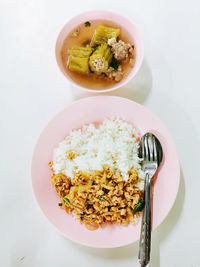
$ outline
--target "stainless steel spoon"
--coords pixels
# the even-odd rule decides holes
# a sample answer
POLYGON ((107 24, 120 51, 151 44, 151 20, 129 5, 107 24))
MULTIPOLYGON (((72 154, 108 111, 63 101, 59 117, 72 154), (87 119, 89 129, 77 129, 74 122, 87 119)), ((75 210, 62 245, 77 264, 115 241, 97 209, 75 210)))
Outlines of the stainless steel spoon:
POLYGON ((145 174, 145 185, 144 190, 145 206, 143 212, 141 230, 139 248, 139 254, 138 256, 141 267, 145 267, 149 263, 150 259, 151 242, 152 212, 152 179, 156 172, 163 158, 163 151, 160 143, 156 136, 151 133, 146 133, 141 139, 140 143, 139 152, 139 157, 142 158, 142 168, 145 174))

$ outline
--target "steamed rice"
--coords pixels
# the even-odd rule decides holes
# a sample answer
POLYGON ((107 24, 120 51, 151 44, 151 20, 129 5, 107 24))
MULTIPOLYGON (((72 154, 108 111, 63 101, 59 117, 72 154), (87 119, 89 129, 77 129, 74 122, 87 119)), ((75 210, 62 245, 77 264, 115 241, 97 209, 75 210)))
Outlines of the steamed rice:
POLYGON ((139 137, 137 131, 131 124, 120 119, 106 119, 97 127, 93 124, 85 125, 80 129, 71 131, 71 132, 58 146, 54 151, 52 169, 54 174, 63 174, 72 179, 74 178, 76 173, 83 172, 91 173, 98 170, 102 172, 104 166, 108 166, 113 171, 122 175, 123 179, 127 182, 129 175, 129 171, 133 168, 137 170, 141 179, 144 176, 140 166, 140 160, 138 156, 139 137))

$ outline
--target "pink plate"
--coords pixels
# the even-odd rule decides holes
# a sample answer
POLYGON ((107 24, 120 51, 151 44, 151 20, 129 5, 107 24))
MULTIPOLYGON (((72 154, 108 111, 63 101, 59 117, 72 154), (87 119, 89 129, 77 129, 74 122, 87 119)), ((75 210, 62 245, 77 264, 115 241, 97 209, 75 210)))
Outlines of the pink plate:
POLYGON ((176 150, 172 138, 163 124, 149 111, 144 107, 132 101, 123 98, 112 96, 95 96, 76 101, 67 107, 54 118, 49 123, 42 133, 37 143, 32 160, 32 183, 34 194, 41 209, 47 218, 56 228, 64 236, 74 241, 91 247, 106 248, 118 247, 130 244, 138 240, 140 233, 140 223, 126 227, 120 226, 107 226, 101 229, 94 231, 90 231, 78 222, 70 215, 66 214, 64 210, 60 209, 58 205, 59 200, 50 182, 51 173, 48 166, 48 162, 52 159, 53 150, 64 137, 73 129, 80 128, 84 124, 101 121, 105 118, 114 117, 119 117, 130 122, 143 134, 148 131, 155 133, 159 139, 163 147, 164 155, 164 159, 158 177, 156 180, 154 189, 153 226, 154 229, 164 220, 172 207, 178 191, 180 175, 180 168, 176 150))

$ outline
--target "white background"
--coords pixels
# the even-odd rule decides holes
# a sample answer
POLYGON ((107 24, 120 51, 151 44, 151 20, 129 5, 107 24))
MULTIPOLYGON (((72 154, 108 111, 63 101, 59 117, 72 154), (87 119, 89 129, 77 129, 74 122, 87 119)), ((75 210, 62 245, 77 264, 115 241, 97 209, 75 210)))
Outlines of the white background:
POLYGON ((32 154, 36 141, 40 133, 49 120, 70 102, 85 95, 70 87, 66 79, 60 72, 56 64, 54 53, 55 41, 60 30, 69 18, 83 11, 93 9, 107 9, 120 12, 126 16, 132 18, 142 35, 145 47, 145 58, 143 66, 135 79, 124 89, 114 93, 134 100, 146 106, 162 119, 169 130, 176 144, 182 168, 181 183, 176 202, 165 222, 153 233, 151 267, 200 267, 199 249, 200 231, 199 199, 200 181, 199 171, 200 151, 200 92, 199 83, 200 73, 200 5, 198 0, 170 0, 166 1, 158 0, 147 1, 143 0, 78 0, 74 1, 60 0, 55 1, 47 0, 20 0, 16 1, 0 0, 0 144, 0 248, 0 266, 7 267, 25 266, 30 267, 84 266, 91 267, 113 266, 118 267, 139 266, 137 259, 138 243, 122 248, 106 250, 83 247, 65 239, 57 234, 42 215, 33 197, 31 186, 30 166, 32 154))

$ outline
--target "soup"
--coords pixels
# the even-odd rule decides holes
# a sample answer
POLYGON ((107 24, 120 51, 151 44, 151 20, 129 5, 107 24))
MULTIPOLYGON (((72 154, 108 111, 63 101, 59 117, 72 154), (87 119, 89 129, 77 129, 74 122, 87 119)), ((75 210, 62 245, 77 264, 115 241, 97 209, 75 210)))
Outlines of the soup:
POLYGON ((135 58, 135 47, 127 31, 120 26, 110 21, 104 20, 92 20, 79 25, 71 31, 69 35, 65 39, 61 51, 61 56, 64 69, 66 73, 73 81, 82 86, 92 89, 104 89, 109 88, 125 79, 134 66, 135 58), (98 63, 99 58, 104 61, 104 69, 99 69, 98 67, 103 64, 98 63), (107 34, 110 38, 108 38, 102 35, 107 34), (103 54, 108 58, 101 58, 103 54), (76 58, 78 54, 80 54, 80 58, 76 58))

